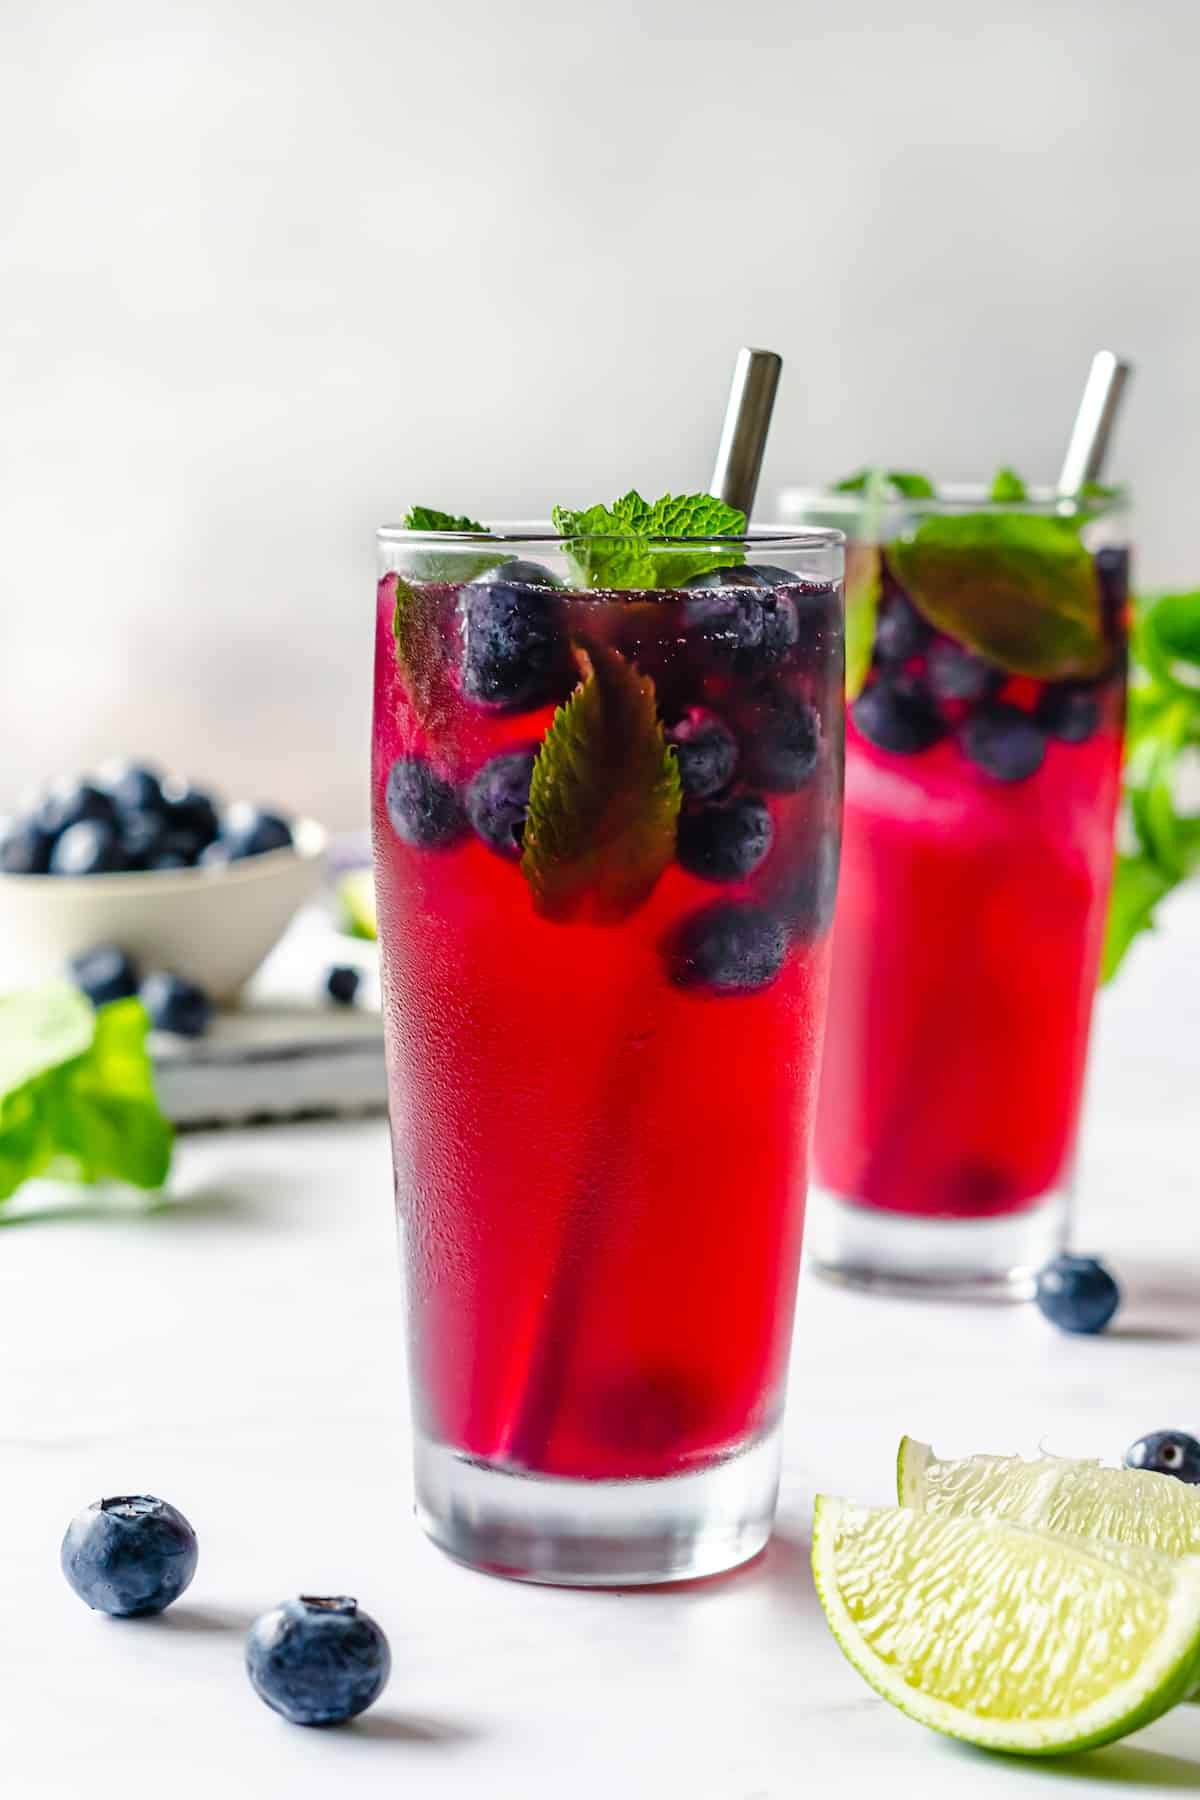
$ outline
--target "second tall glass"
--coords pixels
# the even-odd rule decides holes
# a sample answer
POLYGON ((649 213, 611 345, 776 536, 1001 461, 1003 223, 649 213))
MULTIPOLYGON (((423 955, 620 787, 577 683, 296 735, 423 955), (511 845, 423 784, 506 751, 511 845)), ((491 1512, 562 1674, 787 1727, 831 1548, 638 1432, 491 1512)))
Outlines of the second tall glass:
POLYGON ((770 1529, 827 981, 842 792, 842 539, 834 532, 640 544, 607 586, 594 578, 614 546, 515 527, 486 534, 381 532, 373 775, 374 832, 397 1190, 407 1254, 419 1517, 438 1544, 473 1565, 535 1580, 588 1584, 646 1582, 709 1574, 753 1555, 770 1529))

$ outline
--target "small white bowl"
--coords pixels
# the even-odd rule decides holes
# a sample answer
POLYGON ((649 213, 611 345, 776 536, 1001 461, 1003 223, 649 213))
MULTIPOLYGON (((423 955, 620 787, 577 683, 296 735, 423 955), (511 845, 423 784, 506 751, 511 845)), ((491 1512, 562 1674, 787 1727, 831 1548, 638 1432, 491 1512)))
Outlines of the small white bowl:
POLYGON ((0 874, 0 990, 30 986, 62 974, 69 959, 103 943, 117 943, 144 969, 168 969, 200 985, 216 1000, 230 999, 261 964, 301 905, 317 891, 324 873, 327 847, 326 831, 312 820, 296 821, 293 846, 228 863, 173 870, 73 876, 0 874))

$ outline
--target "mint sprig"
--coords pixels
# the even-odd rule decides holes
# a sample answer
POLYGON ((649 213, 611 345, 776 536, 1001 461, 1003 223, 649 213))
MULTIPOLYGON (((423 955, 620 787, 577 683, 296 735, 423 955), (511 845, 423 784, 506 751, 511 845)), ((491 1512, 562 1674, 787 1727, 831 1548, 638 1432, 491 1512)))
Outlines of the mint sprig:
POLYGON ((990 497, 994 504, 1016 504, 1028 501, 1028 488, 1023 479, 1010 467, 1003 467, 997 471, 991 486, 990 497))
POLYGON ((589 644, 581 657, 587 676, 568 702, 557 710, 534 762, 521 865, 539 913, 559 921, 582 918, 598 923, 617 923, 645 899, 672 858, 682 795, 675 751, 667 745, 658 715, 654 683, 610 646, 589 644))
POLYGON ((882 483, 884 487, 902 498, 915 499, 936 497, 936 488, 928 477, 918 473, 902 471, 891 471, 868 467, 834 484, 832 491, 844 493, 864 493, 874 484, 882 483))
POLYGON ((1125 779, 1125 822, 1132 844, 1117 857, 1101 970, 1103 982, 1112 978, 1136 936, 1154 926, 1156 905, 1200 866, 1200 818, 1180 811, 1179 778, 1183 763, 1200 752, 1200 591, 1196 592, 1164 594, 1142 603, 1133 636, 1134 677, 1129 698, 1125 779))
MULTIPOLYGON (((468 552, 456 547, 447 549, 414 549, 402 553, 402 575, 412 581, 431 583, 467 583, 506 559, 500 548, 468 552)), ((465 515, 454 515, 431 507, 414 506, 409 508, 402 521, 403 529, 418 532, 450 532, 468 535, 484 535, 489 528, 465 515)))
POLYGON ((120 1000, 96 1011, 77 990, 65 982, 0 998, 0 1204, 26 1181, 39 1176, 90 1183, 112 1179, 151 1189, 163 1186, 170 1162, 172 1132, 157 1103, 145 1045, 148 1017, 137 999, 120 1000))
POLYGON ((721 548, 655 547, 659 539, 742 537, 746 529, 746 514, 709 494, 664 495, 652 504, 633 489, 608 506, 595 505, 581 511, 556 506, 551 514, 554 526, 564 539, 582 584, 592 588, 649 590, 676 587, 692 577, 712 569, 738 564, 744 560, 742 546, 734 544, 721 548))
POLYGON ((424 506, 412 506, 403 518, 403 529, 417 531, 444 531, 468 533, 484 533, 488 528, 464 515, 454 515, 424 506))

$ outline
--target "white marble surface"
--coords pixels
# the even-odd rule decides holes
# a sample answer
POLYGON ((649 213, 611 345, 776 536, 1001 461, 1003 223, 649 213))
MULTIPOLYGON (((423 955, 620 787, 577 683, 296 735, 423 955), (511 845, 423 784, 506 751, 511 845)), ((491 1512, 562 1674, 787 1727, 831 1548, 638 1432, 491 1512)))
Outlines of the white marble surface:
POLYGON ((1036 1448, 1117 1456, 1138 1432, 1170 1423, 1200 1427, 1200 1143, 1195 1112, 1200 1083, 1200 906, 1187 900, 1102 1005, 1081 1187, 1079 1242, 1108 1254, 1130 1294, 1118 1327, 1100 1340, 1060 1338, 1029 1309, 974 1310, 862 1298, 805 1280, 800 1295, 780 1526, 767 1555, 745 1572, 691 1589, 637 1594, 582 1594, 521 1588, 456 1568, 425 1543, 410 1517, 399 1297, 385 1132, 380 1122, 209 1134, 182 1145, 172 1204, 146 1218, 73 1214, 0 1228, 0 1455, 4 1472, 0 1567, 0 1777, 13 1800, 126 1800, 132 1793, 302 1800, 319 1795, 657 1800, 780 1800, 797 1794, 983 1796, 1118 1783, 1143 1792, 1200 1785, 1200 1708, 1186 1706, 1125 1744, 1054 1768, 989 1760, 925 1733, 873 1698, 826 1633, 808 1577, 806 1536, 814 1488, 886 1501, 897 1435, 908 1429, 947 1451, 1036 1448), (298 1591, 353 1591, 387 1628, 395 1652, 392 1684, 377 1708, 351 1728, 322 1734, 289 1728, 254 1698, 241 1668, 241 1632, 258 1609, 298 1591), (57 1544, 71 1511, 105 1491, 157 1491, 184 1508, 199 1530, 202 1560, 193 1589, 160 1621, 114 1623, 84 1610, 58 1574, 57 1544))

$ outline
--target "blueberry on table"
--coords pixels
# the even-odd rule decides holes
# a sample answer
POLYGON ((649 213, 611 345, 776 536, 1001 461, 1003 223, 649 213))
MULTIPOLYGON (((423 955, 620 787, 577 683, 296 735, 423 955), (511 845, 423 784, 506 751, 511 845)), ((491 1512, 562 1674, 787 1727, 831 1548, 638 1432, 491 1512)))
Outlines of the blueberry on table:
POLYGON ((1045 734, 1032 715, 1006 702, 992 701, 976 705, 959 730, 958 741, 964 755, 994 779, 1008 783, 1025 780, 1038 771, 1044 759, 1046 747, 1045 734))
POLYGON ((93 783, 65 780, 53 784, 41 802, 36 821, 46 833, 55 838, 79 822, 98 821, 113 825, 117 815, 112 797, 93 783))
POLYGON ((1189 1484, 1200 1484, 1200 1441, 1185 1432, 1165 1430, 1150 1433, 1136 1441, 1125 1453, 1124 1464, 1128 1468, 1169 1475, 1189 1484))
POLYGON ((13 819, 0 833, 0 871, 7 874, 44 874, 48 872, 54 839, 33 816, 13 819))
POLYGON ((385 800, 388 817, 397 838, 417 848, 444 848, 457 840, 466 828, 466 817, 455 788, 435 773, 429 763, 418 757, 399 757, 392 765, 387 778, 385 800))
POLYGON ((763 704, 747 722, 743 758, 745 774, 771 793, 795 793, 807 784, 816 769, 820 751, 820 727, 816 711, 803 699, 782 695, 763 704))
POLYGON ((554 577, 536 564, 512 560, 490 570, 461 589, 459 603, 462 626, 462 688, 467 697, 482 704, 508 710, 537 706, 553 698, 566 684, 567 658, 554 577))
POLYGON ((994 694, 1004 683, 1004 673, 981 657, 945 638, 931 645, 926 658, 926 679, 930 690, 937 699, 943 701, 975 701, 994 694))
POLYGON ((279 816, 243 802, 231 806, 221 822, 221 840, 228 846, 228 860, 235 861, 291 847, 294 841, 291 826, 279 816))
POLYGON ((1035 712, 1036 723, 1047 733, 1067 743, 1078 744, 1090 738, 1100 726, 1101 706, 1097 693, 1086 685, 1064 681, 1050 684, 1041 692, 1035 712))
POLYGON ((680 814, 677 829, 677 858, 681 866, 693 874, 712 882, 736 882, 749 876, 766 858, 774 838, 774 828, 769 809, 761 799, 747 795, 680 814))
POLYGON ((722 996, 754 993, 770 985, 782 968, 788 946, 785 927, 774 914, 761 906, 719 903, 685 919, 668 942, 668 967, 673 984, 722 996))
POLYGON ((352 1006, 356 999, 362 978, 358 969, 349 965, 335 965, 328 970, 325 979, 325 990, 330 1000, 341 1006, 352 1006))
POLYGON ((882 676, 865 689, 853 703, 851 714, 855 727, 868 742, 885 751, 904 755, 917 754, 930 748, 945 736, 946 728, 927 690, 918 682, 903 676, 893 677, 882 676))
POLYGON ((106 767, 101 773, 104 790, 111 796, 118 813, 141 813, 152 812, 165 815, 166 807, 160 774, 148 766, 129 763, 117 763, 106 767))
POLYGON ((127 867, 127 860, 116 831, 112 824, 96 819, 85 819, 68 827, 57 840, 51 853, 49 871, 53 875, 74 877, 119 872, 127 867))
POLYGON ((520 857, 536 752, 533 748, 500 753, 481 766, 466 787, 464 801, 466 813, 476 833, 491 850, 510 858, 520 857))
POLYGON ((721 792, 732 780, 738 760, 738 747, 732 732, 715 714, 695 706, 665 733, 667 742, 675 748, 681 786, 685 796, 692 799, 709 799, 721 792))
POLYGON ((140 990, 141 999, 154 1029, 193 1039, 205 1035, 211 1023, 212 1003, 205 990, 177 974, 166 971, 155 971, 145 977, 140 990))
POLYGON ((932 636, 932 629, 902 592, 895 591, 886 600, 877 622, 874 643, 874 654, 877 661, 883 663, 902 664, 923 650, 932 636))
POLYGON ((1120 1299, 1118 1284, 1100 1262, 1094 1258, 1062 1253, 1042 1269, 1037 1276, 1035 1300, 1042 1314, 1062 1330, 1078 1334, 1091 1334, 1103 1330, 1116 1312, 1120 1299))
POLYGON ((89 1607, 120 1618, 162 1612, 188 1587, 196 1570, 198 1550, 196 1535, 186 1518, 174 1506, 152 1496, 130 1496, 101 1499, 73 1518, 61 1545, 61 1565, 69 1585, 89 1607))
POLYGON ((139 974, 133 959, 121 947, 111 944, 101 944, 74 958, 68 964, 69 978, 95 1007, 120 999, 136 995, 139 987, 139 974))
POLYGON ((245 1657, 249 1679, 262 1701, 293 1724, 313 1726, 336 1725, 361 1713, 376 1700, 389 1679, 391 1659, 388 1641, 378 1624, 358 1607, 354 1598, 302 1596, 286 1601, 257 1618, 247 1635, 245 1657))

